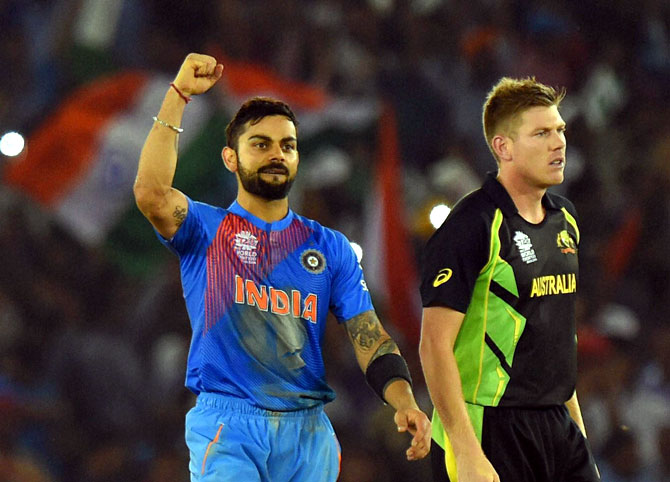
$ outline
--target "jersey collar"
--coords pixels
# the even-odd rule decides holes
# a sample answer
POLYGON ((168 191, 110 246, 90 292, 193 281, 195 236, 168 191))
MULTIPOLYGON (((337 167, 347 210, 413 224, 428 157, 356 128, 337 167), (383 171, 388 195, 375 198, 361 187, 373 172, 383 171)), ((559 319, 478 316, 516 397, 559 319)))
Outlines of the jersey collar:
MULTIPOLYGON (((507 191, 497 179, 497 172, 491 171, 487 173, 486 179, 483 185, 483 189, 501 210, 505 216, 509 217, 518 213, 518 210, 512 199, 507 191)), ((556 204, 548 192, 546 192, 542 199, 543 206, 548 209, 560 209, 556 204)))
POLYGON ((292 222, 295 216, 294 212, 289 208, 287 215, 280 220, 271 223, 263 220, 257 217, 245 209, 235 200, 228 208, 228 211, 245 219, 260 229, 267 231, 280 231, 288 227, 292 222))

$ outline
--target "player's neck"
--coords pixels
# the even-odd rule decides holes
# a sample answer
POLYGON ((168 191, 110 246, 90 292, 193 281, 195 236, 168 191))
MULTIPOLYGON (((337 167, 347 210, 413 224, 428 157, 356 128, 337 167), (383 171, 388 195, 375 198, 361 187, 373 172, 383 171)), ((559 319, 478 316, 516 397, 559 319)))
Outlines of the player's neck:
POLYGON ((270 223, 278 221, 284 218, 288 212, 288 197, 277 200, 268 200, 249 193, 241 189, 237 197, 238 204, 247 211, 262 220, 270 223))
POLYGON ((516 207, 521 217, 530 223, 537 224, 543 221, 545 216, 545 209, 542 203, 542 198, 546 192, 546 188, 540 188, 529 184, 511 176, 505 176, 499 173, 498 179, 510 196, 516 207))

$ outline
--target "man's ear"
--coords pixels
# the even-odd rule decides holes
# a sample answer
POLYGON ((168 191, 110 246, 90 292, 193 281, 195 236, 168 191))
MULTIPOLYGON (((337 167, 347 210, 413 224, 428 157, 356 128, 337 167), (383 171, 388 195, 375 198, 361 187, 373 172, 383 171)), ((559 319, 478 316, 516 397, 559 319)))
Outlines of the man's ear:
POLYGON ((509 161, 512 157, 512 144, 513 142, 511 138, 506 136, 500 135, 494 136, 491 142, 492 148, 495 153, 500 161, 509 161))
POLYGON ((231 148, 227 146, 223 148, 221 155, 225 166, 229 171, 233 172, 237 172, 237 155, 236 151, 231 148))

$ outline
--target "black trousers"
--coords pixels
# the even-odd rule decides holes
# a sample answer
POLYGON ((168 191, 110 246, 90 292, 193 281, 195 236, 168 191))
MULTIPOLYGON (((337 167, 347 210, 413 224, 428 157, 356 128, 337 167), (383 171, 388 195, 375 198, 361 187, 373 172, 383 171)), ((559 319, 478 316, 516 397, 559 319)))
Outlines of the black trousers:
MULTIPOLYGON (((482 449, 499 475, 502 482, 596 482, 600 481, 592 454, 588 442, 570 416, 566 406, 551 407, 534 409, 495 407, 485 407, 483 413, 481 443, 482 449)), ((449 478, 445 463, 445 451, 433 441, 431 451, 431 459, 434 482, 458 482, 449 478)))

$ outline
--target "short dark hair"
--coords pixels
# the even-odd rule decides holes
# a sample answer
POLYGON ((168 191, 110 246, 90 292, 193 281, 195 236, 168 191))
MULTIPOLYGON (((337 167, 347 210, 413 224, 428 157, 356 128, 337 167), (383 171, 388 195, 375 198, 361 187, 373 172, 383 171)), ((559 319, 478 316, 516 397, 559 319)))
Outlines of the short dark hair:
POLYGON ((253 97, 245 102, 240 108, 225 129, 227 146, 236 151, 238 150, 239 139, 248 121, 253 125, 259 122, 265 117, 278 115, 285 116, 293 123, 297 131, 298 123, 295 115, 288 104, 276 99, 268 97, 253 97))
POLYGON ((533 77, 518 79, 503 77, 491 90, 488 94, 483 109, 482 123, 486 141, 493 154, 498 159, 492 146, 492 138, 502 131, 506 135, 510 135, 514 130, 520 114, 532 107, 542 106, 547 107, 555 106, 559 107, 566 93, 565 89, 555 89, 539 82, 533 77))

